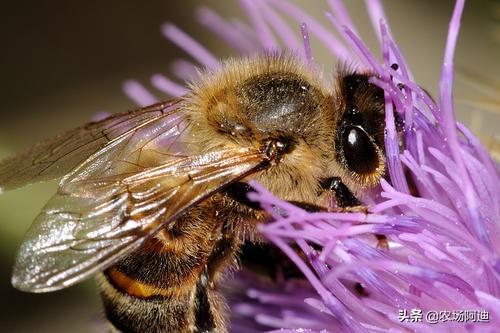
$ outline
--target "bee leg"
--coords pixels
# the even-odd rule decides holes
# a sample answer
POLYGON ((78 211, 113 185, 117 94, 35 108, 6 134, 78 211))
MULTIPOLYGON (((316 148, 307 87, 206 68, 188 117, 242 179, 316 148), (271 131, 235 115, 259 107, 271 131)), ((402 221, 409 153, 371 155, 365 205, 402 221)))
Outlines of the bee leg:
POLYGON ((377 247, 381 249, 385 249, 385 250, 389 249, 389 242, 386 236, 381 234, 375 234, 376 237, 378 242, 377 243, 377 247))
POLYGON ((316 212, 325 212, 329 211, 329 209, 325 207, 320 206, 304 202, 298 201, 287 201, 290 203, 296 206, 301 208, 306 211, 311 213, 316 212))
MULTIPOLYGON (((253 201, 248 198, 248 193, 256 191, 248 184, 243 182, 235 182, 226 189, 226 193, 234 200, 251 208, 257 210, 262 210, 262 208, 258 202, 253 201)), ((327 211, 329 209, 308 203, 296 201, 287 201, 309 212, 327 211)))
MULTIPOLYGON (((335 198, 338 207, 342 209, 342 211, 355 212, 361 212, 368 213, 367 208, 360 203, 360 202, 339 177, 331 177, 321 181, 321 186, 324 191, 331 191, 335 198)), ((376 247, 383 249, 388 249, 388 241, 386 236, 381 234, 374 234, 378 242, 376 247)))
POLYGON ((196 299, 195 322, 197 332, 211 332, 215 328, 215 324, 213 315, 211 309, 208 293, 208 285, 209 283, 207 270, 206 266, 204 271, 201 275, 196 287, 196 293, 195 297, 196 299))
POLYGON ((248 198, 248 193, 256 191, 248 184, 243 182, 235 182, 228 187, 225 191, 232 199, 253 209, 258 210, 262 210, 262 208, 258 202, 253 201, 248 198))
POLYGON ((330 177, 332 178, 323 179, 320 183, 322 190, 331 192, 334 196, 338 207, 343 208, 349 208, 362 206, 360 202, 344 183, 343 183, 339 177, 330 177))
POLYGON ((361 282, 356 282, 353 287, 354 291, 361 297, 368 297, 369 295, 369 294, 366 289, 361 282))
MULTIPOLYGON (((258 243, 247 241, 240 247, 239 259, 242 266, 248 271, 253 273, 257 276, 266 280, 276 282, 292 279, 306 279, 302 273, 288 257, 278 248, 268 243, 258 243)), ((298 247, 291 245, 298 254, 300 250, 298 247)))

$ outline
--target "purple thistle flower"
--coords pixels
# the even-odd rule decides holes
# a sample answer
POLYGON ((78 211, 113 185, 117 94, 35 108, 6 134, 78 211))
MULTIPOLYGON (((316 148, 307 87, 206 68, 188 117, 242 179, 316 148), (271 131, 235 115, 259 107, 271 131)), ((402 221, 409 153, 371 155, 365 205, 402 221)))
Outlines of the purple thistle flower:
MULTIPOLYGON (((412 80, 412 74, 387 25, 382 5, 377 0, 367 1, 368 10, 382 49, 381 63, 367 48, 359 37, 347 11, 340 0, 328 0, 332 12, 326 14, 332 26, 326 28, 300 8, 284 0, 255 1, 240 0, 249 22, 223 18, 209 8, 200 8, 197 15, 200 22, 241 55, 285 48, 300 53, 311 66, 316 66, 308 39, 315 37, 339 60, 359 63, 359 68, 378 74, 371 81, 385 90, 386 112, 386 154, 389 177, 363 199, 371 213, 309 213, 277 198, 257 183, 251 184, 257 191, 249 196, 260 203, 273 217, 269 223, 258 227, 261 233, 288 256, 303 273, 307 281, 290 280, 275 284, 257 281, 244 272, 237 272, 227 291, 232 313, 231 330, 235 332, 275 331, 289 332, 498 332, 500 325, 500 193, 499 168, 479 141, 466 127, 455 120, 452 91, 453 77, 453 58, 464 1, 458 0, 450 24, 441 75, 439 101, 435 101, 412 80), (390 242, 389 250, 377 248, 374 234, 385 234, 390 242), (404 120, 402 150, 395 122, 396 117, 404 120), (296 22, 297 26, 290 26, 282 19, 283 15, 296 22), (292 247, 296 245, 307 257, 300 257, 292 247), (336 30, 342 39, 337 38, 330 30, 336 30)), ((216 68, 220 62, 210 51, 174 25, 166 23, 162 28, 163 35, 188 53, 198 64, 183 59, 172 64, 173 73, 182 81, 192 79, 196 66, 216 68)), ((172 96, 184 95, 186 87, 159 73, 152 77, 153 87, 172 96)), ((128 81, 125 86, 126 93, 140 105, 151 104, 156 98, 136 81, 128 81)))

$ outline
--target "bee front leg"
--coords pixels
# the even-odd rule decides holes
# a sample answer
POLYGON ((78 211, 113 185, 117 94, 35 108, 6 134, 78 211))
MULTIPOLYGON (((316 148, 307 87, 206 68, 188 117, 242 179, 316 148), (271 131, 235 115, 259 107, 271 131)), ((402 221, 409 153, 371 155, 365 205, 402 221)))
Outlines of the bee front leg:
MULTIPOLYGON (((344 212, 359 212, 368 213, 367 207, 362 205, 356 197, 342 181, 339 177, 331 177, 321 181, 321 187, 323 191, 330 191, 333 195, 335 199, 337 205, 337 209, 344 212)), ((388 249, 388 241, 386 236, 381 234, 374 234, 378 241, 377 248, 388 249)))
POLYGON ((368 213, 367 207, 362 205, 356 197, 342 181, 339 177, 331 177, 320 181, 321 191, 330 193, 335 198, 337 209, 333 209, 337 211, 357 212, 361 212, 368 213))
MULTIPOLYGON (((226 189, 226 193, 234 200, 246 206, 255 210, 262 210, 262 208, 258 202, 253 201, 248 198, 248 193, 256 191, 248 184, 243 182, 234 183, 226 189)), ((322 207, 309 203, 302 202, 298 201, 287 201, 309 212, 327 211, 327 208, 322 207)))

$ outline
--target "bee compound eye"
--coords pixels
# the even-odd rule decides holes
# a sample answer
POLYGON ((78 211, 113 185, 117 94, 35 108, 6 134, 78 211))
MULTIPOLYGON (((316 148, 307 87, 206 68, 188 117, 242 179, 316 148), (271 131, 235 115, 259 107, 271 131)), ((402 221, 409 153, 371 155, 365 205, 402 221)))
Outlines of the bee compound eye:
POLYGON ((342 136, 341 140, 343 155, 346 163, 349 170, 358 174, 364 175, 374 173, 378 167, 380 162, 379 160, 378 149, 365 130, 358 126, 346 126, 342 132, 342 136))

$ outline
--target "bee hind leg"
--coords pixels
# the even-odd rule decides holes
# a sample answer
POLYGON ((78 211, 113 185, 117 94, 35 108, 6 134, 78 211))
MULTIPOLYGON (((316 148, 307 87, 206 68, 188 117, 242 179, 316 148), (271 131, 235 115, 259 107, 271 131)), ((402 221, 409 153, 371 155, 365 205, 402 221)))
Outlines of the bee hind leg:
POLYGON ((212 332, 215 328, 215 323, 214 318, 212 312, 207 289, 209 284, 207 274, 205 271, 201 275, 196 287, 195 301, 196 305, 195 314, 195 320, 196 332, 212 332))

